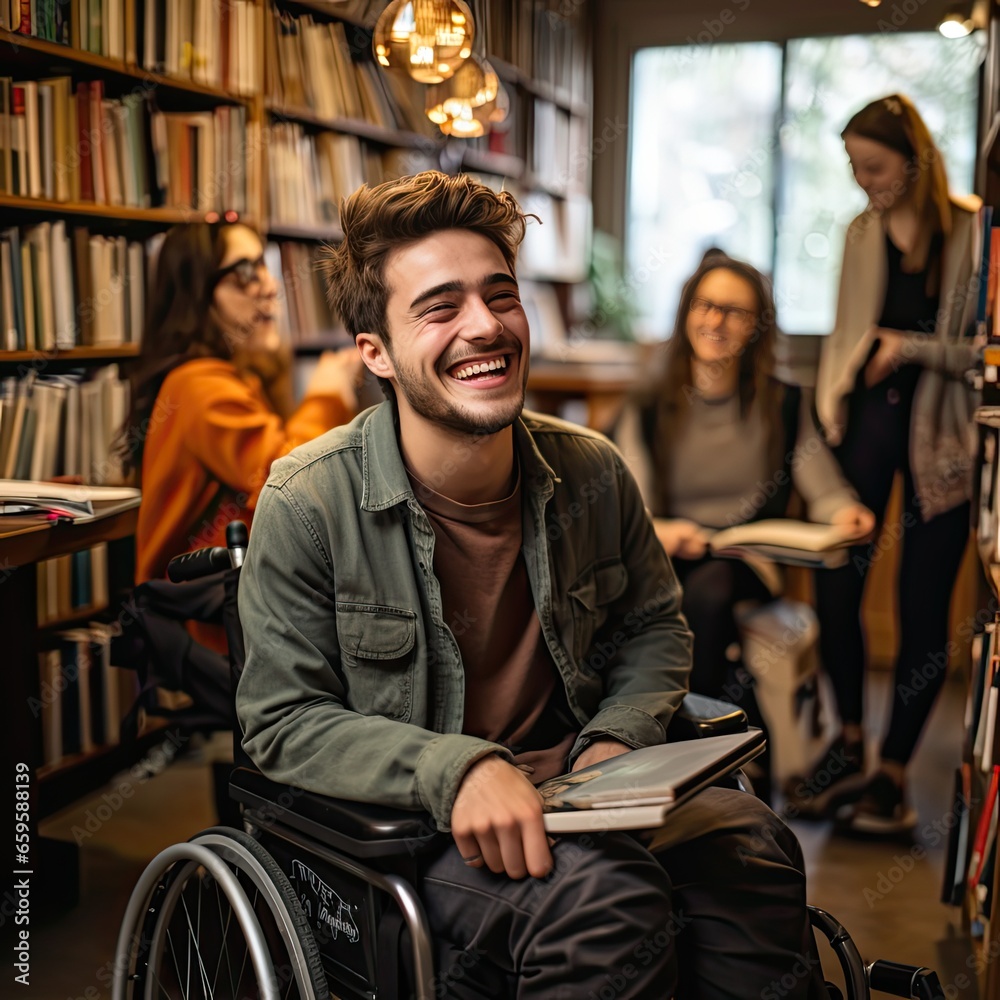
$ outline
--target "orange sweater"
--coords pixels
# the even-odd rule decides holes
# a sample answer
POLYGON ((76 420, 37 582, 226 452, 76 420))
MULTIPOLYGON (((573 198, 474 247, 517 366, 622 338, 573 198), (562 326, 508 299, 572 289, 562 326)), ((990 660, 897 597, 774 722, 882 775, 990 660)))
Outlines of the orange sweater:
POLYGON ((284 422, 272 409, 256 376, 240 374, 230 361, 206 357, 185 362, 166 376, 157 397, 149 421, 142 466, 142 496, 136 539, 136 583, 163 577, 172 556, 206 546, 225 545, 225 527, 234 517, 250 523, 257 499, 273 461, 293 448, 350 419, 352 414, 338 396, 311 396, 284 422))

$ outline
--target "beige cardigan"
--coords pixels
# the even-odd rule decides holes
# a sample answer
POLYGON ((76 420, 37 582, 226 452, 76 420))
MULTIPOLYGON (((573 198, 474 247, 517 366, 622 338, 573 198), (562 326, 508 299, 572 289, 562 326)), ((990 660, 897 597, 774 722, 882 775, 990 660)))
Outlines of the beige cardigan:
MULTIPOLYGON (((979 283, 978 274, 982 233, 978 212, 981 204, 977 197, 952 197, 952 231, 943 252, 941 302, 933 334, 910 333, 904 337, 907 362, 922 366, 915 393, 909 442, 910 458, 918 504, 925 521, 970 498, 975 437, 971 416, 977 397, 964 380, 964 373, 974 365, 975 349, 967 335, 975 318, 979 283)), ((887 279, 887 260, 884 224, 877 214, 867 209, 850 224, 846 236, 834 331, 824 340, 817 376, 816 411, 831 446, 843 440, 848 397, 869 354, 884 301, 887 279)))

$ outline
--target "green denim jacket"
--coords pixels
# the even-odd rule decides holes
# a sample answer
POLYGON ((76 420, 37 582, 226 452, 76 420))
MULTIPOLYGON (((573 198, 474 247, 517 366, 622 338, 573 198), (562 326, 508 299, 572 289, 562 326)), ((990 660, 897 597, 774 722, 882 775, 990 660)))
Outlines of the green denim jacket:
MULTIPOLYGON (((443 616, 439 582, 433 573, 434 529, 412 491, 399 453, 394 405, 386 401, 276 462, 259 499, 239 589, 239 609, 246 640, 246 662, 236 699, 245 750, 270 778, 331 796, 429 812, 440 829, 448 831, 454 796, 468 766, 491 752, 511 756, 504 747, 462 733, 465 678, 459 648, 443 616)), ((692 639, 681 614, 679 586, 620 454, 604 437, 568 423, 526 412, 514 426, 524 494, 523 551, 542 631, 581 729, 571 761, 595 738, 607 735, 634 747, 659 744, 686 691, 692 639)), ((476 445, 470 442, 442 463, 440 489, 476 445)))

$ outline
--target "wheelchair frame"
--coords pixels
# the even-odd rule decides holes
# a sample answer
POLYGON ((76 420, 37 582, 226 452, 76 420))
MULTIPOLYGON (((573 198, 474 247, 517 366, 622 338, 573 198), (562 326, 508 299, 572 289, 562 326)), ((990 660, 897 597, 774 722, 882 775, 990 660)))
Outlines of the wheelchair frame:
MULTIPOLYGON (((215 936, 206 925, 205 938, 225 952, 233 918, 245 942, 240 975, 250 961, 260 1000, 296 996, 301 1000, 398 1000, 400 983, 399 958, 404 929, 409 940, 407 988, 415 1000, 430 1000, 439 995, 428 925, 415 883, 418 855, 441 837, 426 816, 324 797, 270 781, 251 766, 234 769, 229 792, 243 807, 245 832, 218 826, 165 850, 150 862, 133 891, 120 928, 114 960, 112 1000, 150 1000, 158 996, 155 969, 170 938, 171 923, 181 906, 190 939, 202 933, 201 890, 223 895, 232 914, 215 936), (365 939, 363 970, 343 963, 329 945, 331 927, 335 944, 340 933, 365 939), (350 883, 366 887, 365 909, 347 900, 312 869, 327 865, 350 883), (194 929, 184 893, 190 885, 198 895, 197 921, 194 929), (291 855, 296 851, 308 852, 309 866, 291 855), (332 972, 339 977, 331 994, 326 976, 332 972), (284 949, 276 968, 274 948, 284 949), (377 906, 375 892, 386 897, 377 906), (337 900, 336 916, 328 909, 337 900)), ((826 937, 837 956, 845 977, 848 1000, 868 1000, 873 989, 901 997, 942 1000, 945 995, 934 971, 879 960, 866 966, 847 930, 826 911, 809 906, 811 924, 826 937)), ((235 599, 240 562, 231 563, 227 549, 217 548, 183 556, 171 563, 173 580, 190 580, 233 566, 226 576, 226 619, 235 682, 241 669, 243 646, 235 599)), ((747 727, 743 711, 712 699, 688 695, 684 704, 695 711, 677 713, 676 728, 688 727, 687 738, 747 727)), ((194 956, 188 943, 184 998, 236 996, 217 989, 223 965, 221 956, 210 971, 198 937, 194 956), (194 993, 190 990, 192 965, 195 971, 194 993)), ((239 745, 238 726, 234 725, 235 763, 251 764, 239 745)), ((831 998, 841 996, 838 989, 828 984, 831 998)), ((183 978, 174 954, 176 981, 183 978)))

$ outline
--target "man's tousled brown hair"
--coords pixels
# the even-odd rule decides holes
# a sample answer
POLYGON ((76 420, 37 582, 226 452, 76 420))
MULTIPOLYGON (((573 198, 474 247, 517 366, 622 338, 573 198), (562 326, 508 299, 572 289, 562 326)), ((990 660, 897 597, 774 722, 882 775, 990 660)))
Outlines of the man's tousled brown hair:
POLYGON ((459 229, 474 231, 494 242, 514 276, 517 250, 524 237, 526 219, 510 192, 496 192, 467 175, 450 176, 437 171, 428 171, 370 187, 365 184, 341 203, 340 223, 345 235, 339 245, 328 248, 321 261, 320 268, 326 280, 329 302, 353 337, 362 332, 379 334, 388 344, 386 308, 390 291, 385 280, 385 261, 390 252, 440 230, 459 229))

